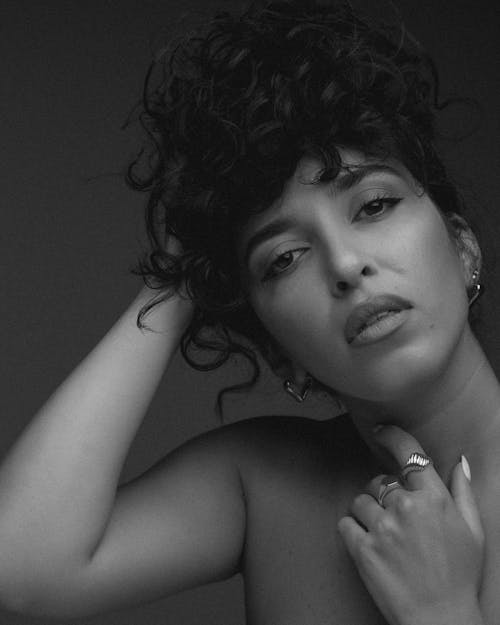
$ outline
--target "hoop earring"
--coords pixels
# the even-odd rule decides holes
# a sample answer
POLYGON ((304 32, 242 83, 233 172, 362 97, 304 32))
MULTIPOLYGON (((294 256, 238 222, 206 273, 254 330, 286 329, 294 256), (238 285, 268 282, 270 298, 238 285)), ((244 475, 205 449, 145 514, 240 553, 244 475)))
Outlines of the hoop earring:
POLYGON ((473 283, 474 283, 470 289, 470 294, 468 295, 469 299, 469 303, 468 304, 470 308, 476 300, 484 293, 485 289, 483 285, 478 283, 477 281, 479 277, 479 270, 474 270, 472 277, 473 283))
POLYGON ((285 391, 291 395, 297 402, 302 403, 306 399, 312 385, 313 379, 309 376, 307 376, 304 385, 300 391, 295 387, 292 381, 288 380, 284 380, 284 387, 285 391))

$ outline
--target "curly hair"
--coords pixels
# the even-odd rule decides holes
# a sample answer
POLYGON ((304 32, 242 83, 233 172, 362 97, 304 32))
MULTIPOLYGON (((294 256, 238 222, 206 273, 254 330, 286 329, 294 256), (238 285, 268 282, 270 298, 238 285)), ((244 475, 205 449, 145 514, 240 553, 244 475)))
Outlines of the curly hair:
POLYGON ((259 377, 258 351, 277 375, 285 361, 276 343, 263 326, 248 301, 236 259, 236 236, 249 217, 269 207, 279 196, 304 154, 318 158, 325 167, 319 181, 334 180, 341 166, 338 147, 354 148, 369 156, 398 158, 442 211, 461 212, 461 201, 436 150, 436 113, 447 104, 439 102, 438 74, 432 60, 402 26, 395 37, 391 28, 372 24, 355 14, 348 1, 280 0, 253 3, 240 17, 220 12, 203 28, 185 36, 149 66, 139 118, 151 141, 128 167, 127 180, 134 188, 149 192, 146 212, 147 232, 151 248, 133 270, 160 293, 141 310, 137 322, 141 328, 146 311, 184 286, 195 305, 195 314, 181 341, 181 351, 188 364, 199 370, 213 370, 238 353, 253 365, 250 380, 219 391, 216 410, 221 416, 223 393, 251 388, 259 377), (172 235, 181 243, 183 251, 179 256, 167 252, 167 242, 172 235), (212 354, 208 362, 194 359, 193 353, 212 354))

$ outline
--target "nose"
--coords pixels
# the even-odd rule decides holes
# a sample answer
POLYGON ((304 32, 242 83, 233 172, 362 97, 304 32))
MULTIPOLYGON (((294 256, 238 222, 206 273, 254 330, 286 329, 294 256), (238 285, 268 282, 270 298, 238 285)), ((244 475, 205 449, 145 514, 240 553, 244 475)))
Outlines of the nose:
POLYGON ((367 257, 367 253, 353 245, 348 245, 346 241, 341 242, 337 241, 328 246, 328 250, 326 257, 325 270, 331 294, 335 297, 342 298, 359 288, 365 278, 375 274, 375 270, 372 263, 367 257))

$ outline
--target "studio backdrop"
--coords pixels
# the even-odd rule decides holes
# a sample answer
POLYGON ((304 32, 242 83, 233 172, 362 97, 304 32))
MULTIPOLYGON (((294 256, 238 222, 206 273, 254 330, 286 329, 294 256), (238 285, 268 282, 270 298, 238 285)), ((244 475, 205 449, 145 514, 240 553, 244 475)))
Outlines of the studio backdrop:
MULTIPOLYGON (((141 287, 141 280, 129 272, 145 245, 143 218, 145 195, 132 192, 124 182, 124 170, 140 148, 142 137, 137 126, 122 127, 140 98, 144 78, 151 59, 173 33, 203 21, 216 10, 236 10, 245 4, 238 0, 45 0, 3 0, 0 12, 0 149, 1 159, 0 282, 2 321, 0 325, 1 365, 0 454, 5 454, 26 424, 52 392, 110 328, 141 287)), ((496 3, 455 0, 393 0, 408 28, 437 60, 443 95, 473 97, 481 107, 453 107, 442 120, 450 139, 443 143, 448 164, 467 201, 474 205, 489 237, 491 250, 486 278, 487 292, 483 299, 480 338, 496 372, 500 371, 498 273, 494 255, 499 228, 500 168, 499 128, 500 92, 500 13, 496 3)), ((192 436, 221 425, 213 407, 219 389, 247 378, 249 367, 237 361, 219 371, 202 373, 191 370, 178 355, 168 370, 128 456, 122 479, 131 479, 192 436)), ((244 589, 240 576, 140 607, 76 621, 88 625, 242 625, 244 621, 244 589)), ((282 392, 281 383, 264 367, 264 375, 253 392, 228 398, 225 409, 227 422, 267 414, 299 414, 318 419, 332 418, 336 406, 318 396, 300 407, 282 392)), ((0 612, 1 625, 42 625, 49 621, 0 612)), ((354 4, 377 14, 383 4, 394 19, 389 1, 359 1, 354 4)))

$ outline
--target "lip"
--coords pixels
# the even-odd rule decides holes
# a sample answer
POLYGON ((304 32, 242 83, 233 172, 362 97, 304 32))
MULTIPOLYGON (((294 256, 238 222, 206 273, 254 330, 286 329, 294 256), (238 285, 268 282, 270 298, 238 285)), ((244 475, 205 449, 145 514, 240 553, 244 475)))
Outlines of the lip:
POLYGON ((393 310, 398 311, 412 308, 411 303, 403 298, 392 294, 383 294, 372 298, 355 307, 348 316, 344 329, 344 333, 347 343, 351 343, 364 326, 368 324, 371 318, 382 312, 393 310))

